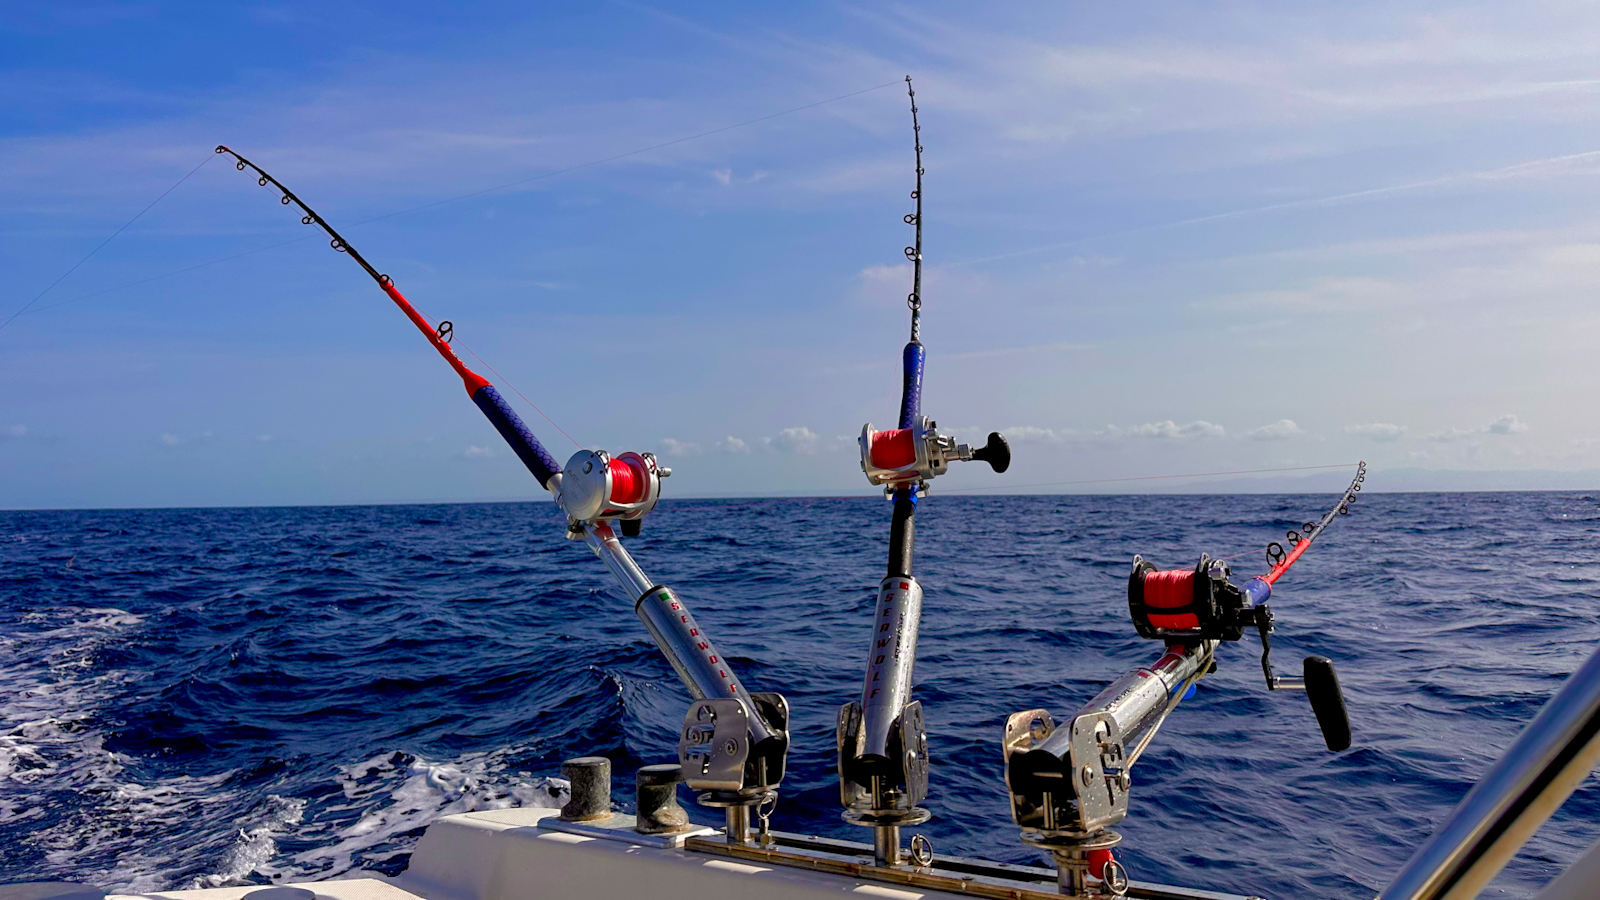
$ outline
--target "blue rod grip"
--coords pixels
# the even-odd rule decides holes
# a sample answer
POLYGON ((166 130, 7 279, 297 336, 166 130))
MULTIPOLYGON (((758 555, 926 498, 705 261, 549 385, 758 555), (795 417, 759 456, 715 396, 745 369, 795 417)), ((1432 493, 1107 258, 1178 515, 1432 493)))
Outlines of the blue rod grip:
POLYGON ((919 341, 911 341, 906 345, 903 355, 904 380, 899 425, 901 429, 911 428, 920 414, 922 383, 925 360, 925 349, 919 341))
POLYGON ((1251 600, 1252 605, 1259 605, 1266 602, 1270 598, 1272 591, 1272 586, 1262 578, 1258 576, 1252 578, 1241 587, 1242 593, 1251 600))
POLYGON ((560 468, 553 458, 504 399, 492 385, 484 385, 471 397, 528 469, 538 480, 541 486, 545 486, 551 476, 559 472, 560 468))

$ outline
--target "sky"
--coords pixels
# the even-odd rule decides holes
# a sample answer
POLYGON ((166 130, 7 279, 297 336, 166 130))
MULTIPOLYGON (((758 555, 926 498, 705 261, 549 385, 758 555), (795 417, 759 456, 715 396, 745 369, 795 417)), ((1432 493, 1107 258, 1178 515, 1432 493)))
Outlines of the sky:
POLYGON ((1370 462, 1370 486, 1600 487, 1600 425, 1593 418, 1600 326, 1600 9, 1584 3, 1225 3, 1152 7, 1087 3, 747 4, 347 3, 207 4, 156 2, 3 4, 0 38, 0 322, 0 375, 0 508, 298 504, 530 499, 544 496, 433 353, 364 273, 210 148, 224 142, 263 166, 316 208, 430 316, 452 320, 461 354, 514 401, 559 460, 580 446, 657 452, 674 471, 667 497, 870 493, 854 444, 864 423, 893 424, 908 320, 912 137, 902 77, 914 77, 925 145, 924 412, 964 440, 1004 431, 1016 458, 1004 476, 970 463, 935 482, 935 492, 1335 487, 1349 469, 1287 473, 1264 480, 1088 481, 1370 462), (71 268, 159 196, 163 198, 76 269, 71 268))

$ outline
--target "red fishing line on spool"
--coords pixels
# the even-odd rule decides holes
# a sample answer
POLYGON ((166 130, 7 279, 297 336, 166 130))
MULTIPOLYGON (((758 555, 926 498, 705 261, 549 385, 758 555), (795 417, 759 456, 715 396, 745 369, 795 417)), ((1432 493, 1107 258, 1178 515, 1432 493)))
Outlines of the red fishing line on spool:
MULTIPOLYGON (((1181 609, 1191 607, 1195 598, 1195 570, 1150 571, 1143 578, 1144 602, 1147 607, 1163 609, 1181 609)), ((1199 628, 1199 618, 1192 612, 1178 614, 1149 614, 1150 623, 1157 628, 1179 630, 1199 628)))
POLYGON ((912 429, 907 428, 872 433, 871 440, 871 461, 874 466, 884 469, 896 469, 916 463, 916 454, 912 429))
POLYGON ((648 472, 637 462, 630 459, 614 458, 608 461, 613 485, 610 499, 612 503, 625 504, 637 503, 643 500, 648 489, 649 479, 648 472))

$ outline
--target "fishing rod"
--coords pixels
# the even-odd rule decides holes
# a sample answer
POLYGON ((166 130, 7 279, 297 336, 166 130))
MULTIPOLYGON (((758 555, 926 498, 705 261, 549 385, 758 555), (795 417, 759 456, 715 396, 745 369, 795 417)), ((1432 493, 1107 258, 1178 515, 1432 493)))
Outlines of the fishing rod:
POLYGON ((1111 852, 1123 839, 1112 828, 1127 816, 1132 769, 1177 704, 1192 695, 1199 680, 1216 669, 1215 652, 1222 642, 1238 642, 1253 627, 1263 640, 1261 664, 1268 690, 1305 690, 1328 750, 1338 752, 1350 747, 1351 733, 1347 709, 1332 661, 1322 656, 1305 657, 1302 677, 1277 676, 1270 663, 1273 614, 1266 604, 1274 585, 1339 516, 1348 514, 1363 485, 1367 467, 1363 460, 1346 490, 1324 516, 1287 533, 1290 551, 1275 542, 1265 549, 1269 571, 1234 586, 1228 562, 1202 554, 1194 569, 1161 570, 1136 554, 1128 582, 1128 607, 1136 632, 1143 638, 1163 641, 1166 650, 1156 662, 1128 673, 1110 685, 1059 728, 1046 709, 1023 710, 1008 717, 1001 743, 1014 822, 1022 829, 1022 841, 1050 852, 1056 861, 1061 892, 1075 897, 1122 896, 1128 888, 1127 871, 1111 852))
POLYGON ((602 450, 579 449, 562 468, 489 381, 468 368, 451 348, 455 328, 448 319, 432 326, 403 295, 388 275, 381 273, 320 215, 269 173, 234 150, 220 144, 214 152, 233 157, 236 170, 255 172, 259 186, 276 188, 282 204, 300 209, 302 224, 317 226, 330 237, 330 247, 351 257, 381 288, 461 378, 470 397, 567 516, 567 537, 584 540, 635 602, 635 612, 693 699, 678 742, 685 780, 705 805, 724 809, 729 842, 748 843, 752 809, 776 802, 776 790, 783 778, 789 741, 787 701, 775 692, 749 692, 676 593, 646 576, 618 538, 638 536, 643 518, 657 506, 662 480, 672 473, 650 453, 627 452, 613 456, 602 450))
MULTIPOLYGON (((912 264, 912 289, 906 300, 911 313, 910 338, 902 353, 903 375, 898 428, 881 432, 866 423, 859 439, 862 469, 871 485, 881 485, 893 503, 886 574, 879 584, 867 668, 860 699, 841 706, 836 734, 840 794, 846 822, 874 828, 874 863, 882 868, 901 864, 900 827, 924 823, 932 815, 918 804, 927 796, 929 759, 921 703, 911 699, 912 677, 922 604, 922 589, 912 573, 916 505, 931 479, 946 472, 954 460, 986 461, 997 474, 1007 470, 1010 460, 1009 445, 997 431, 991 433, 985 446, 975 449, 937 431, 937 423, 921 414, 922 384, 926 355, 920 337, 924 173, 917 106, 910 76, 905 76, 913 126, 915 165, 915 210, 902 220, 915 227, 914 243, 903 251, 912 264)), ((913 857, 932 856, 924 840, 913 843, 913 857)))

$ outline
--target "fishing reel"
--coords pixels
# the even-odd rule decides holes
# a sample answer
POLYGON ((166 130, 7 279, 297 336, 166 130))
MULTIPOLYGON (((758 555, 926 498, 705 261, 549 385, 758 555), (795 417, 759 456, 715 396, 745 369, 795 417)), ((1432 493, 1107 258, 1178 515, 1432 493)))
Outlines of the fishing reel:
POLYGON ((870 483, 899 487, 926 481, 945 473, 952 461, 976 460, 989 463, 995 473, 1004 473, 1009 466, 1011 456, 1008 443, 1000 433, 991 431, 985 446, 975 449, 966 444, 958 444, 952 436, 938 434, 936 422, 919 415, 911 427, 886 431, 875 431, 870 423, 865 425, 859 439, 862 468, 870 483))
POLYGON ((1271 596, 1271 584, 1257 576, 1241 587, 1231 583, 1228 564, 1203 554, 1193 570, 1157 570, 1154 565, 1136 554, 1128 584, 1128 606, 1136 630, 1141 637, 1173 644, 1195 645, 1205 641, 1239 642, 1247 628, 1254 628, 1263 642, 1261 665, 1268 690, 1305 690, 1329 750, 1337 752, 1349 748, 1351 736, 1347 709, 1332 660, 1317 655, 1304 658, 1301 677, 1276 675, 1270 661, 1274 616, 1264 602, 1271 596))
POLYGON ((1204 554, 1193 570, 1159 570, 1152 564, 1136 554, 1128 584, 1128 605, 1136 631, 1142 638, 1172 642, 1195 642, 1207 640, 1240 641, 1246 626, 1256 625, 1257 610, 1241 589, 1229 582, 1230 570, 1225 561, 1214 561, 1204 554))
POLYGON ((636 537, 640 532, 642 518, 656 507, 660 494, 660 479, 670 476, 671 469, 659 465, 654 454, 629 452, 612 457, 603 450, 580 450, 570 458, 561 474, 557 501, 568 516, 572 531, 580 534, 584 525, 602 521, 620 520, 623 537, 636 537))

